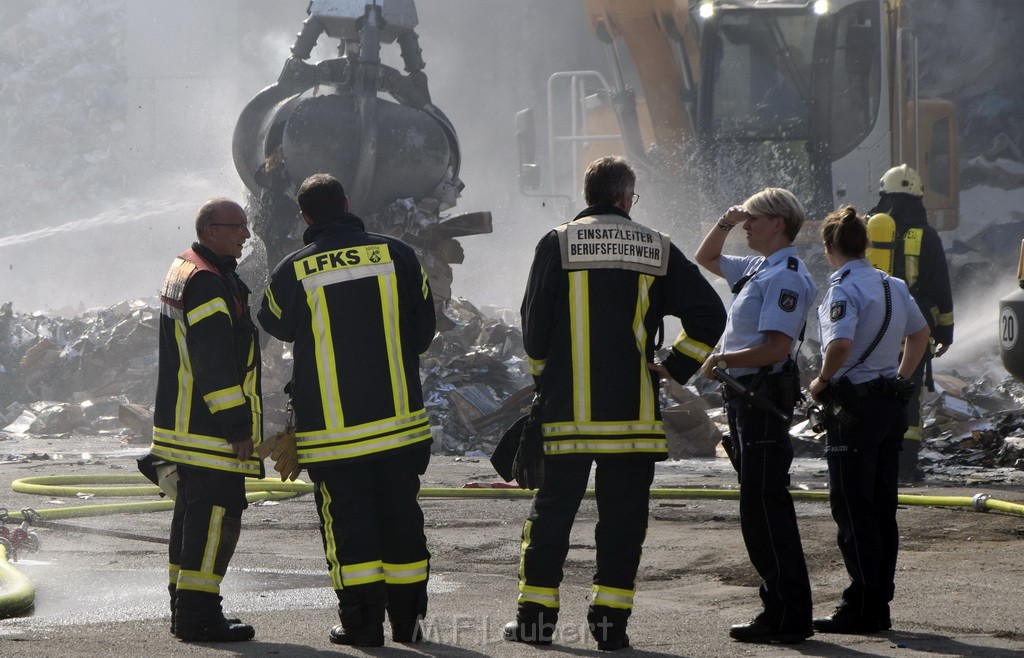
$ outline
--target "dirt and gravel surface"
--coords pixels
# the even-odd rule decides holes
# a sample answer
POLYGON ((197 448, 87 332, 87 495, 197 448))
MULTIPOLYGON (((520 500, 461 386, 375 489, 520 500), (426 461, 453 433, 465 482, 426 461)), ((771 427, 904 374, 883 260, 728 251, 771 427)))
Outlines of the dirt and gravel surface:
MULTIPOLYGON (((574 528, 562 591, 563 615, 554 646, 542 649, 501 642, 500 627, 514 615, 520 527, 530 499, 426 498, 422 500, 432 554, 431 603, 425 625, 429 642, 415 646, 392 644, 373 650, 343 650, 328 643, 327 630, 336 620, 336 601, 328 585, 311 494, 275 503, 253 505, 245 514, 242 539, 223 586, 226 608, 257 627, 256 641, 225 645, 180 643, 168 633, 165 547, 156 541, 166 537, 171 513, 120 514, 67 520, 54 523, 138 535, 138 539, 116 538, 65 528, 41 528, 42 550, 23 554, 15 566, 35 583, 36 607, 30 615, 0 621, 0 651, 4 656, 189 655, 287 656, 356 655, 455 657, 549 655, 600 655, 584 624, 593 560, 594 501, 585 500, 574 528)), ((1024 526, 1021 517, 957 507, 903 506, 899 512, 902 540, 892 631, 866 636, 817 635, 803 644, 778 646, 738 644, 727 637, 728 625, 749 620, 758 610, 757 579, 742 545, 735 499, 654 499, 630 629, 633 648, 620 654, 643 656, 1024 656, 1024 633, 1021 555, 1024 526)), ((140 446, 123 447, 110 437, 8 437, 0 442, 0 453, 48 457, 4 463, 0 469, 0 507, 41 509, 126 501, 122 499, 39 496, 12 492, 11 481, 31 476, 134 473, 134 458, 145 450, 140 446)), ((827 503, 798 501, 797 508, 818 614, 830 613, 846 580, 827 503)), ((657 470, 655 487, 735 489, 735 479, 725 458, 662 463, 657 470)), ((496 479, 486 458, 435 456, 423 480, 424 487, 457 488, 496 479)), ((1003 500, 1024 503, 1022 489, 968 486, 934 477, 909 492, 958 497, 983 492, 1003 500)), ((794 487, 813 490, 825 489, 825 462, 808 458, 794 463, 794 487)))

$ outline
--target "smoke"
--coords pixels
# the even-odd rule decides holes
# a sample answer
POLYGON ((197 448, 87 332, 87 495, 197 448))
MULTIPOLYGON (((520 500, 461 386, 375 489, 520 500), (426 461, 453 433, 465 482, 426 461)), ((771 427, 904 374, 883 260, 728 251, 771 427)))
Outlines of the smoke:
MULTIPOLYGON (((235 120, 249 98, 277 79, 305 15, 308 0, 176 0, 40 0, 0 5, 0 139, 9 173, 0 183, 0 302, 12 299, 19 310, 102 304, 155 293, 172 256, 191 243, 194 211, 210 195, 241 198, 243 191, 231 160, 230 142, 235 120)), ((492 2, 473 0, 419 0, 419 38, 434 103, 451 119, 461 139, 463 194, 452 214, 486 210, 493 212, 494 234, 461 238, 466 262, 454 267, 454 292, 478 305, 518 307, 535 244, 547 229, 570 218, 578 209, 570 202, 521 195, 517 185, 518 165, 513 121, 516 110, 532 106, 537 120, 538 156, 546 157, 546 83, 555 71, 594 69, 608 74, 605 51, 584 17, 583 0, 492 2)), ((922 32, 922 55, 946 62, 941 45, 966 42, 957 32, 967 10, 948 0, 917 0, 922 32), (933 6, 957 12, 956 31, 927 8, 933 6)), ((984 98, 1018 58, 1004 57, 1002 66, 984 66, 985 75, 968 86, 950 63, 923 71, 924 86, 961 98, 984 98)), ((652 212, 649 195, 637 207, 637 219, 683 238, 681 228, 708 219, 679 208, 670 213, 652 212)), ((984 18, 996 4, 988 2, 970 20, 970 34, 984 34, 984 18)), ((323 37, 312 61, 334 56, 335 41, 323 37)), ((396 43, 383 48, 384 62, 401 68, 396 43)), ((1002 9, 990 16, 1005 24, 994 32, 1005 42, 1009 26, 1002 9)), ((576 175, 565 167, 556 172, 565 180, 576 175)), ((983 214, 965 207, 965 218, 983 214)))

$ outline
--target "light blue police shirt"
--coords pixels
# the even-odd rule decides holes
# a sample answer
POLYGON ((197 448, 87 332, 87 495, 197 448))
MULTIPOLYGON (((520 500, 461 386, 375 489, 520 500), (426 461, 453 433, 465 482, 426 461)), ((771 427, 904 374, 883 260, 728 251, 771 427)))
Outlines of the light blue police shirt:
MULTIPOLYGON (((796 256, 796 248, 791 246, 779 250, 768 256, 734 256, 722 255, 719 260, 719 268, 731 288, 744 276, 753 273, 743 288, 733 299, 728 315, 727 325, 722 338, 723 352, 732 352, 767 342, 767 331, 778 331, 796 340, 803 328, 816 292, 816 287, 806 267, 796 256), (792 257, 798 269, 790 269, 788 260, 792 257)), ((758 373, 758 367, 732 367, 727 370, 734 376, 758 373)), ((783 362, 773 363, 773 371, 777 371, 783 362)))
POLYGON ((871 266, 867 259, 857 259, 846 264, 830 276, 830 285, 818 310, 822 353, 833 340, 846 338, 853 341, 850 353, 846 361, 835 375, 836 380, 845 374, 855 385, 881 377, 896 377, 903 337, 924 328, 926 322, 917 304, 912 298, 904 281, 887 275, 871 266), (885 300, 883 278, 889 281, 892 311, 890 322, 881 340, 864 362, 854 366, 879 333, 885 317, 885 300))

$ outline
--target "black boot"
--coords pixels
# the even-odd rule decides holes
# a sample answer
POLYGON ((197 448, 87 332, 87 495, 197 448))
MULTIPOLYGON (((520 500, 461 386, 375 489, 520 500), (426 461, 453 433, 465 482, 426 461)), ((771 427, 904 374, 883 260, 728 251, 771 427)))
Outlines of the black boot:
POLYGON ((630 647, 629 640, 626 629, 631 610, 591 605, 588 610, 587 619, 590 632, 597 642, 599 651, 612 651, 630 647))
POLYGON ((169 584, 168 589, 170 596, 170 611, 171 615, 170 624, 170 631, 173 636, 175 633, 176 609, 176 601, 177 597, 176 592, 176 584, 169 584))
POLYGON ((332 627, 329 633, 330 642, 334 644, 367 647, 378 647, 384 645, 383 624, 385 615, 386 593, 384 582, 362 585, 335 591, 339 601, 339 616, 341 623, 332 627))
POLYGON ((875 605, 865 606, 850 604, 844 601, 835 610, 831 616, 813 619, 813 627, 815 631, 826 633, 847 634, 871 634, 882 630, 882 611, 875 605))
POLYGON ((507 623, 503 628, 503 637, 505 641, 536 645, 551 645, 558 617, 558 610, 528 603, 519 606, 515 621, 507 623))
POLYGON ((192 642, 231 642, 252 640, 255 635, 254 629, 250 625, 226 619, 222 614, 219 595, 191 590, 178 590, 176 595, 174 635, 181 640, 192 642))
POLYGON ((423 581, 415 584, 391 585, 386 585, 387 599, 387 614, 392 630, 392 640, 401 643, 417 643, 423 641, 423 634, 420 622, 425 616, 427 611, 427 582, 423 581))

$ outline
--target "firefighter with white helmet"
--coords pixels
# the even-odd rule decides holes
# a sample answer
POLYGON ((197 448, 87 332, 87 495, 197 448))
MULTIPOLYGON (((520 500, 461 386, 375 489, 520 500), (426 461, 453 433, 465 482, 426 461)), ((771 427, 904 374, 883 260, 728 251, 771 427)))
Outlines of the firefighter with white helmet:
MULTIPOLYGON (((920 175, 905 163, 887 170, 880 180, 880 201, 868 214, 873 220, 881 213, 894 219, 896 231, 891 246, 893 250, 891 274, 906 281, 911 293, 918 304, 930 327, 935 351, 928 350, 912 378, 917 385, 907 411, 908 430, 905 435, 900 460, 900 482, 911 483, 920 479, 917 461, 923 438, 921 415, 921 392, 922 384, 933 390, 931 375, 931 358, 940 356, 946 352, 953 340, 953 301, 947 262, 941 240, 936 230, 928 224, 926 211, 923 201, 924 191, 920 175)), ((875 247, 886 247, 875 242, 875 247)))

